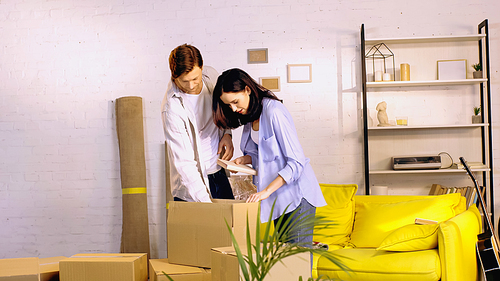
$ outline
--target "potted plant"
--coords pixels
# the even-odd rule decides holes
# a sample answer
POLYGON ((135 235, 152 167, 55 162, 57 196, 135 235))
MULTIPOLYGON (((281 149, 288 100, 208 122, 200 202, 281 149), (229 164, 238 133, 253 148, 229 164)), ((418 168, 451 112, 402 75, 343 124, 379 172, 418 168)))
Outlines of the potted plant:
POLYGON ((474 107, 474 115, 472 117, 472 122, 473 124, 482 123, 482 119, 480 114, 481 112, 481 107, 474 107))
POLYGON ((475 63, 477 64, 473 64, 472 66, 475 71, 473 73, 473 78, 480 78, 478 79, 483 78, 482 70, 482 66, 481 63, 475 63))
MULTIPOLYGON (((294 239, 290 235, 298 227, 311 230, 321 228, 328 228, 334 226, 333 222, 324 217, 312 215, 305 215, 301 213, 293 220, 291 219, 298 210, 295 210, 292 214, 285 222, 281 216, 278 220, 276 228, 271 228, 274 203, 264 232, 262 242, 260 239, 260 208, 257 217, 258 218, 255 241, 252 242, 247 220, 247 245, 245 245, 247 253, 245 255, 235 239, 230 226, 228 224, 228 229, 231 235, 242 275, 241 278, 246 281, 263 281, 272 267, 276 264, 281 262, 284 258, 301 253, 319 254, 325 257, 345 271, 350 270, 342 264, 336 256, 322 247, 313 247, 305 245, 302 243, 292 243, 286 242, 290 239, 294 239)), ((331 280, 321 276, 315 280, 331 280)), ((298 276, 299 281, 303 280, 303 276, 298 276)), ((315 281, 310 277, 304 280, 315 281)))

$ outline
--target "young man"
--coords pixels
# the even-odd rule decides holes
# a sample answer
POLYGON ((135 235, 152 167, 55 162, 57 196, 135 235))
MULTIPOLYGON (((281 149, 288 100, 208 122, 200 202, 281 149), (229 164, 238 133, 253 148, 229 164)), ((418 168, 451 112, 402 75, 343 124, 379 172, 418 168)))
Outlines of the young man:
POLYGON ((234 199, 230 185, 224 169, 217 165, 217 159, 220 153, 226 149, 221 158, 227 160, 232 158, 234 150, 230 130, 220 130, 214 124, 212 114, 212 93, 219 74, 212 67, 204 66, 201 54, 196 47, 185 44, 174 49, 171 53, 169 59, 169 64, 172 76, 162 103, 162 119, 168 150, 168 155, 170 163, 170 174, 172 194, 175 201, 211 202, 211 198, 234 199))

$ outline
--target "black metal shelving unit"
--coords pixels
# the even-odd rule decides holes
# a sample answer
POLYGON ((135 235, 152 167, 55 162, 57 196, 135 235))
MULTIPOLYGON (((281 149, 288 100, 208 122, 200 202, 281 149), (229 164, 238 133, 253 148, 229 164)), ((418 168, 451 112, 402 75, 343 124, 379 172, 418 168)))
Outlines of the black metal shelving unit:
MULTIPOLYGON (((478 35, 482 36, 478 39, 479 49, 478 47, 479 63, 481 61, 483 73, 485 72, 486 76, 480 83, 480 104, 484 126, 481 127, 482 147, 482 162, 488 166, 488 171, 481 171, 482 175, 480 185, 487 188, 487 196, 489 199, 489 207, 492 219, 494 216, 494 188, 492 172, 493 168, 492 130, 491 121, 491 103, 490 80, 490 64, 488 28, 488 20, 486 19, 478 25, 478 35)), ((367 80, 366 57, 365 58, 366 47, 365 28, 363 23, 360 30, 361 42, 360 54, 361 62, 362 77, 363 135, 363 141, 365 180, 365 194, 370 195, 370 168, 368 132, 368 123, 367 90, 367 80)), ((449 39, 452 41, 455 39, 449 39)), ((433 38, 428 39, 433 40, 433 38)))

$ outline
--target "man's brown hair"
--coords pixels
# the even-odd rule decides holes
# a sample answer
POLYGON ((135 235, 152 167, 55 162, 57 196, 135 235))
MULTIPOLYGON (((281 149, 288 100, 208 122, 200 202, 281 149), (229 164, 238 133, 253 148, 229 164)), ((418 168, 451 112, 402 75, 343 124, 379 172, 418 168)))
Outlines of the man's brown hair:
POLYGON ((169 62, 171 73, 172 79, 176 79, 185 73, 191 72, 195 66, 202 68, 203 64, 203 60, 200 51, 195 47, 187 44, 183 44, 175 48, 170 54, 169 58, 169 62))

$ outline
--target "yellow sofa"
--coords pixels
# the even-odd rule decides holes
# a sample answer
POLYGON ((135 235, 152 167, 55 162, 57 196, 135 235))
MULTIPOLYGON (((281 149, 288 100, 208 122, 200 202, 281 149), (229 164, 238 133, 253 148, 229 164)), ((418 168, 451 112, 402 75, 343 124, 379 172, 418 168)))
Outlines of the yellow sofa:
POLYGON ((328 244, 330 249, 349 270, 344 271, 324 257, 315 256, 313 264, 313 278, 320 276, 326 279, 343 280, 425 281, 430 280, 457 281, 469 281, 478 280, 475 244, 481 229, 481 221, 478 209, 473 205, 466 211, 465 198, 457 194, 451 194, 435 196, 356 196, 357 185, 335 185, 321 184, 322 190, 328 205, 317 209, 317 216, 324 216, 334 221, 334 226, 327 230, 315 230, 314 240, 328 244), (416 218, 438 221, 438 224, 418 225, 414 223, 416 218))

